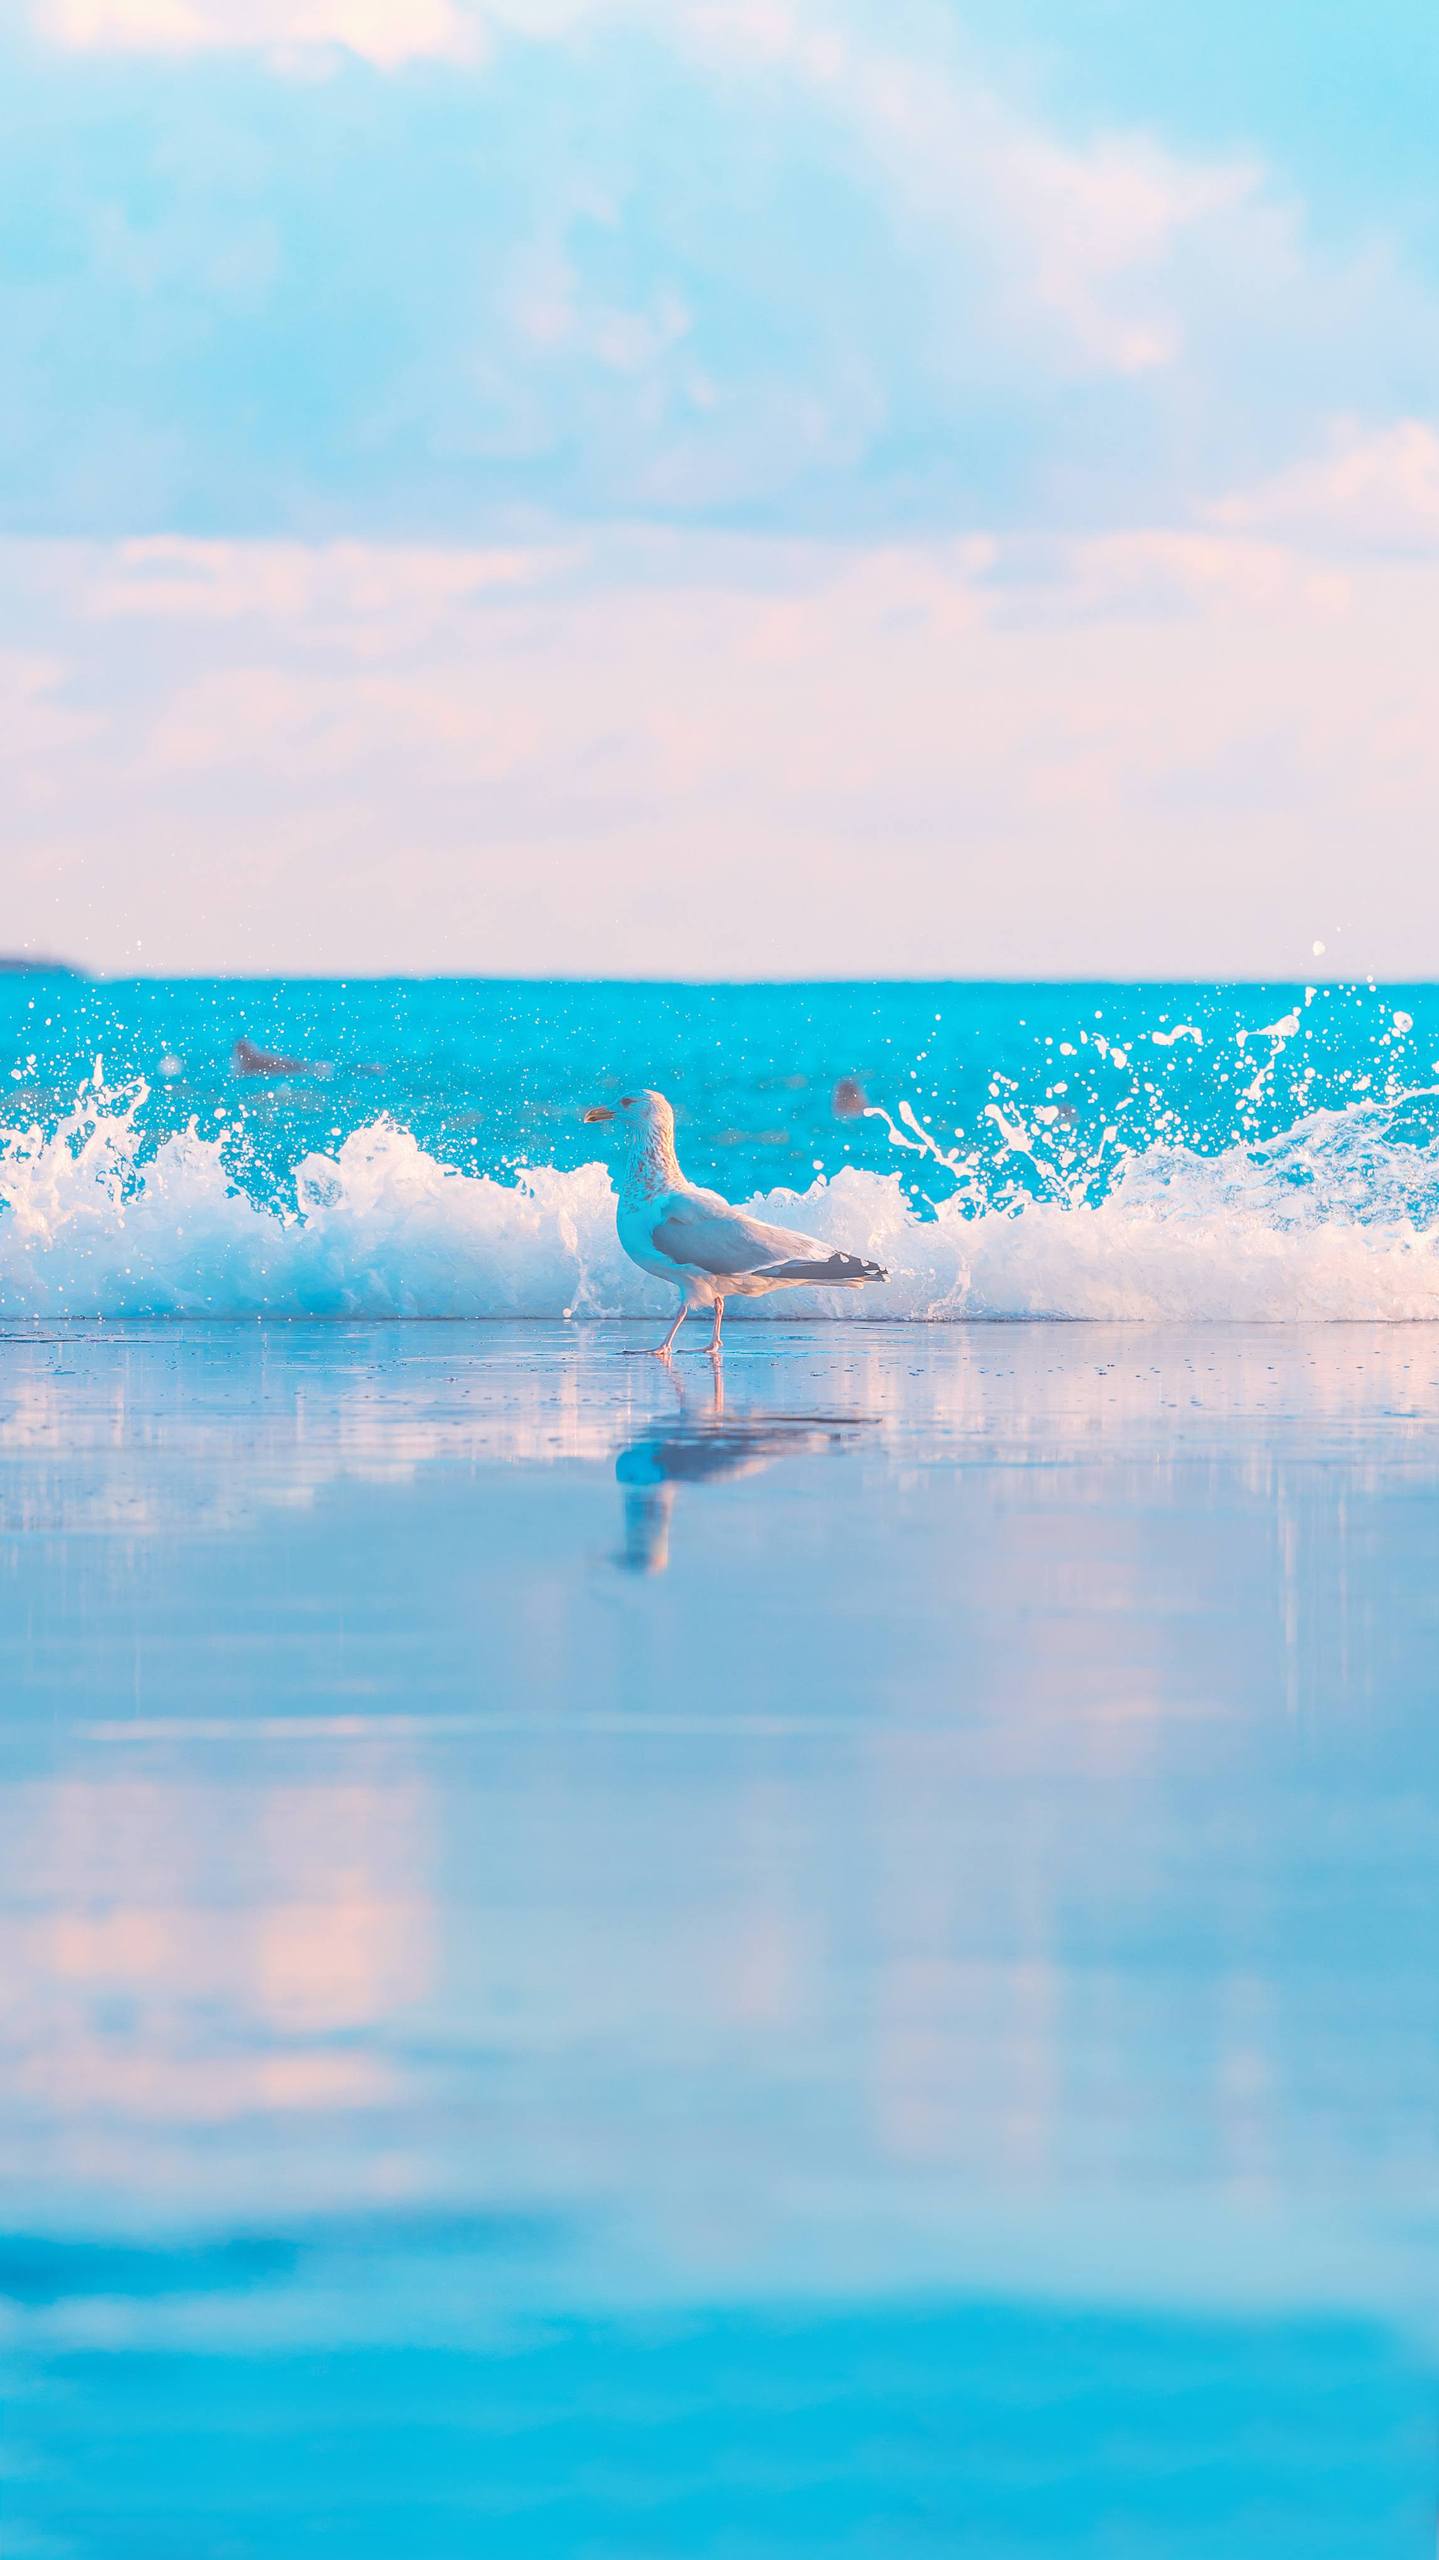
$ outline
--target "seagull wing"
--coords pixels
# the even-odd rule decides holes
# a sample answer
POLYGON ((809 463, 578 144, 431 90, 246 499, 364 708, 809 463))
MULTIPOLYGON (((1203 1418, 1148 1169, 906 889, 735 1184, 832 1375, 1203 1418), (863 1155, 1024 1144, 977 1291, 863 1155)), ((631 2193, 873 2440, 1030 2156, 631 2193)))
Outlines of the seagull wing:
POLYGON ((773 1279, 835 1284, 885 1276, 879 1267, 800 1232, 773 1225, 732 1207, 720 1195, 697 1190, 667 1194, 655 1203, 656 1217, 651 1232, 654 1246, 675 1263, 717 1278, 751 1275, 773 1279))

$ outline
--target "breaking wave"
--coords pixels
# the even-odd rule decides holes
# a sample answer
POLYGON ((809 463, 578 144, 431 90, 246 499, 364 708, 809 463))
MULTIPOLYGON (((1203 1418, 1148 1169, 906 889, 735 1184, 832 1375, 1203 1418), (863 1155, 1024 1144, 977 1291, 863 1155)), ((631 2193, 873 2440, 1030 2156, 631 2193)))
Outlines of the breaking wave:
MULTIPOLYGON (((273 1316, 611 1318, 649 1315, 674 1300, 620 1254, 607 1168, 535 1166, 504 1179, 443 1166, 394 1120, 380 1117, 294 1166, 283 1197, 254 1198, 226 1156, 227 1139, 189 1130, 146 1141, 144 1084, 107 1092, 96 1080, 56 1129, 0 1129, 0 1313, 7 1317, 273 1316)), ((806 1311, 861 1321, 1047 1317, 1120 1320, 1406 1320, 1439 1318, 1439 1141, 1425 1095, 1411 1094, 1302 1115, 1278 1135, 1206 1153, 1180 1143, 1156 1144, 1119 1160, 1103 1196, 990 1197, 935 1145, 912 1112, 890 1130, 897 1145, 931 1155, 955 1177, 950 1197, 916 1203, 899 1174, 847 1168, 801 1192, 769 1191, 752 1205, 886 1264, 889 1286, 849 1292, 785 1292, 737 1309, 739 1320, 794 1320, 806 1311)))

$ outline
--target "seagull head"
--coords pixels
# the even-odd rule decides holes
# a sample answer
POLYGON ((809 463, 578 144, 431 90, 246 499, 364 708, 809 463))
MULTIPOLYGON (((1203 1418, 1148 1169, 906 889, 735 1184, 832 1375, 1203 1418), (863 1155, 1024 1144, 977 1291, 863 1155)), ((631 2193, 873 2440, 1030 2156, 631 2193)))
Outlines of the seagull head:
POLYGON ((647 1089, 621 1097, 617 1108, 600 1105, 590 1107, 583 1114, 584 1123, 615 1122, 629 1142, 646 1146, 658 1141, 672 1144, 674 1132, 674 1111, 666 1097, 657 1091, 647 1089))

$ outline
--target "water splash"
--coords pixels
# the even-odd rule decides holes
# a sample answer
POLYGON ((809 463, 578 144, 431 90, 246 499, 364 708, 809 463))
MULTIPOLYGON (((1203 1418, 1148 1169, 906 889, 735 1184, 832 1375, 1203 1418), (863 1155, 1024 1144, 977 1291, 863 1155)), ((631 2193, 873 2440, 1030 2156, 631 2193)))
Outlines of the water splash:
MULTIPOLYGON (((1394 1089, 1300 1114, 1280 1130, 1204 1151, 1174 1133, 1127 1145, 1112 1115, 1090 1133, 1003 1101, 1000 1151, 945 1146, 907 1102, 880 1114, 897 1149, 921 1158, 943 1195, 915 1199, 899 1174, 849 1167, 806 1188, 761 1193, 759 1210, 886 1263, 893 1277, 884 1291, 784 1294, 747 1306, 742 1318, 793 1317, 805 1308, 855 1321, 1013 1317, 1245 1319, 1439 1318, 1439 1087, 1394 1089)), ((590 1317, 650 1315, 669 1299, 620 1254, 607 1168, 534 1165, 506 1179, 440 1164, 396 1119, 383 1115, 295 1163, 284 1192, 248 1189, 235 1133, 147 1135, 148 1086, 105 1088, 99 1068, 58 1124, 0 1128, 0 1314, 7 1316, 324 1316, 590 1317)))

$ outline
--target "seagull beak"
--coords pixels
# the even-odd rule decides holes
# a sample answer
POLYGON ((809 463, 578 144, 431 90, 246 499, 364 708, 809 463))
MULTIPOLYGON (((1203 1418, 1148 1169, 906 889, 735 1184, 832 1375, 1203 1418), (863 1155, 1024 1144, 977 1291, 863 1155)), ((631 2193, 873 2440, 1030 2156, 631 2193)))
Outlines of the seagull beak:
POLYGON ((593 1106, 586 1109, 582 1116, 585 1124, 613 1121, 615 1114, 611 1108, 604 1106, 593 1106))

